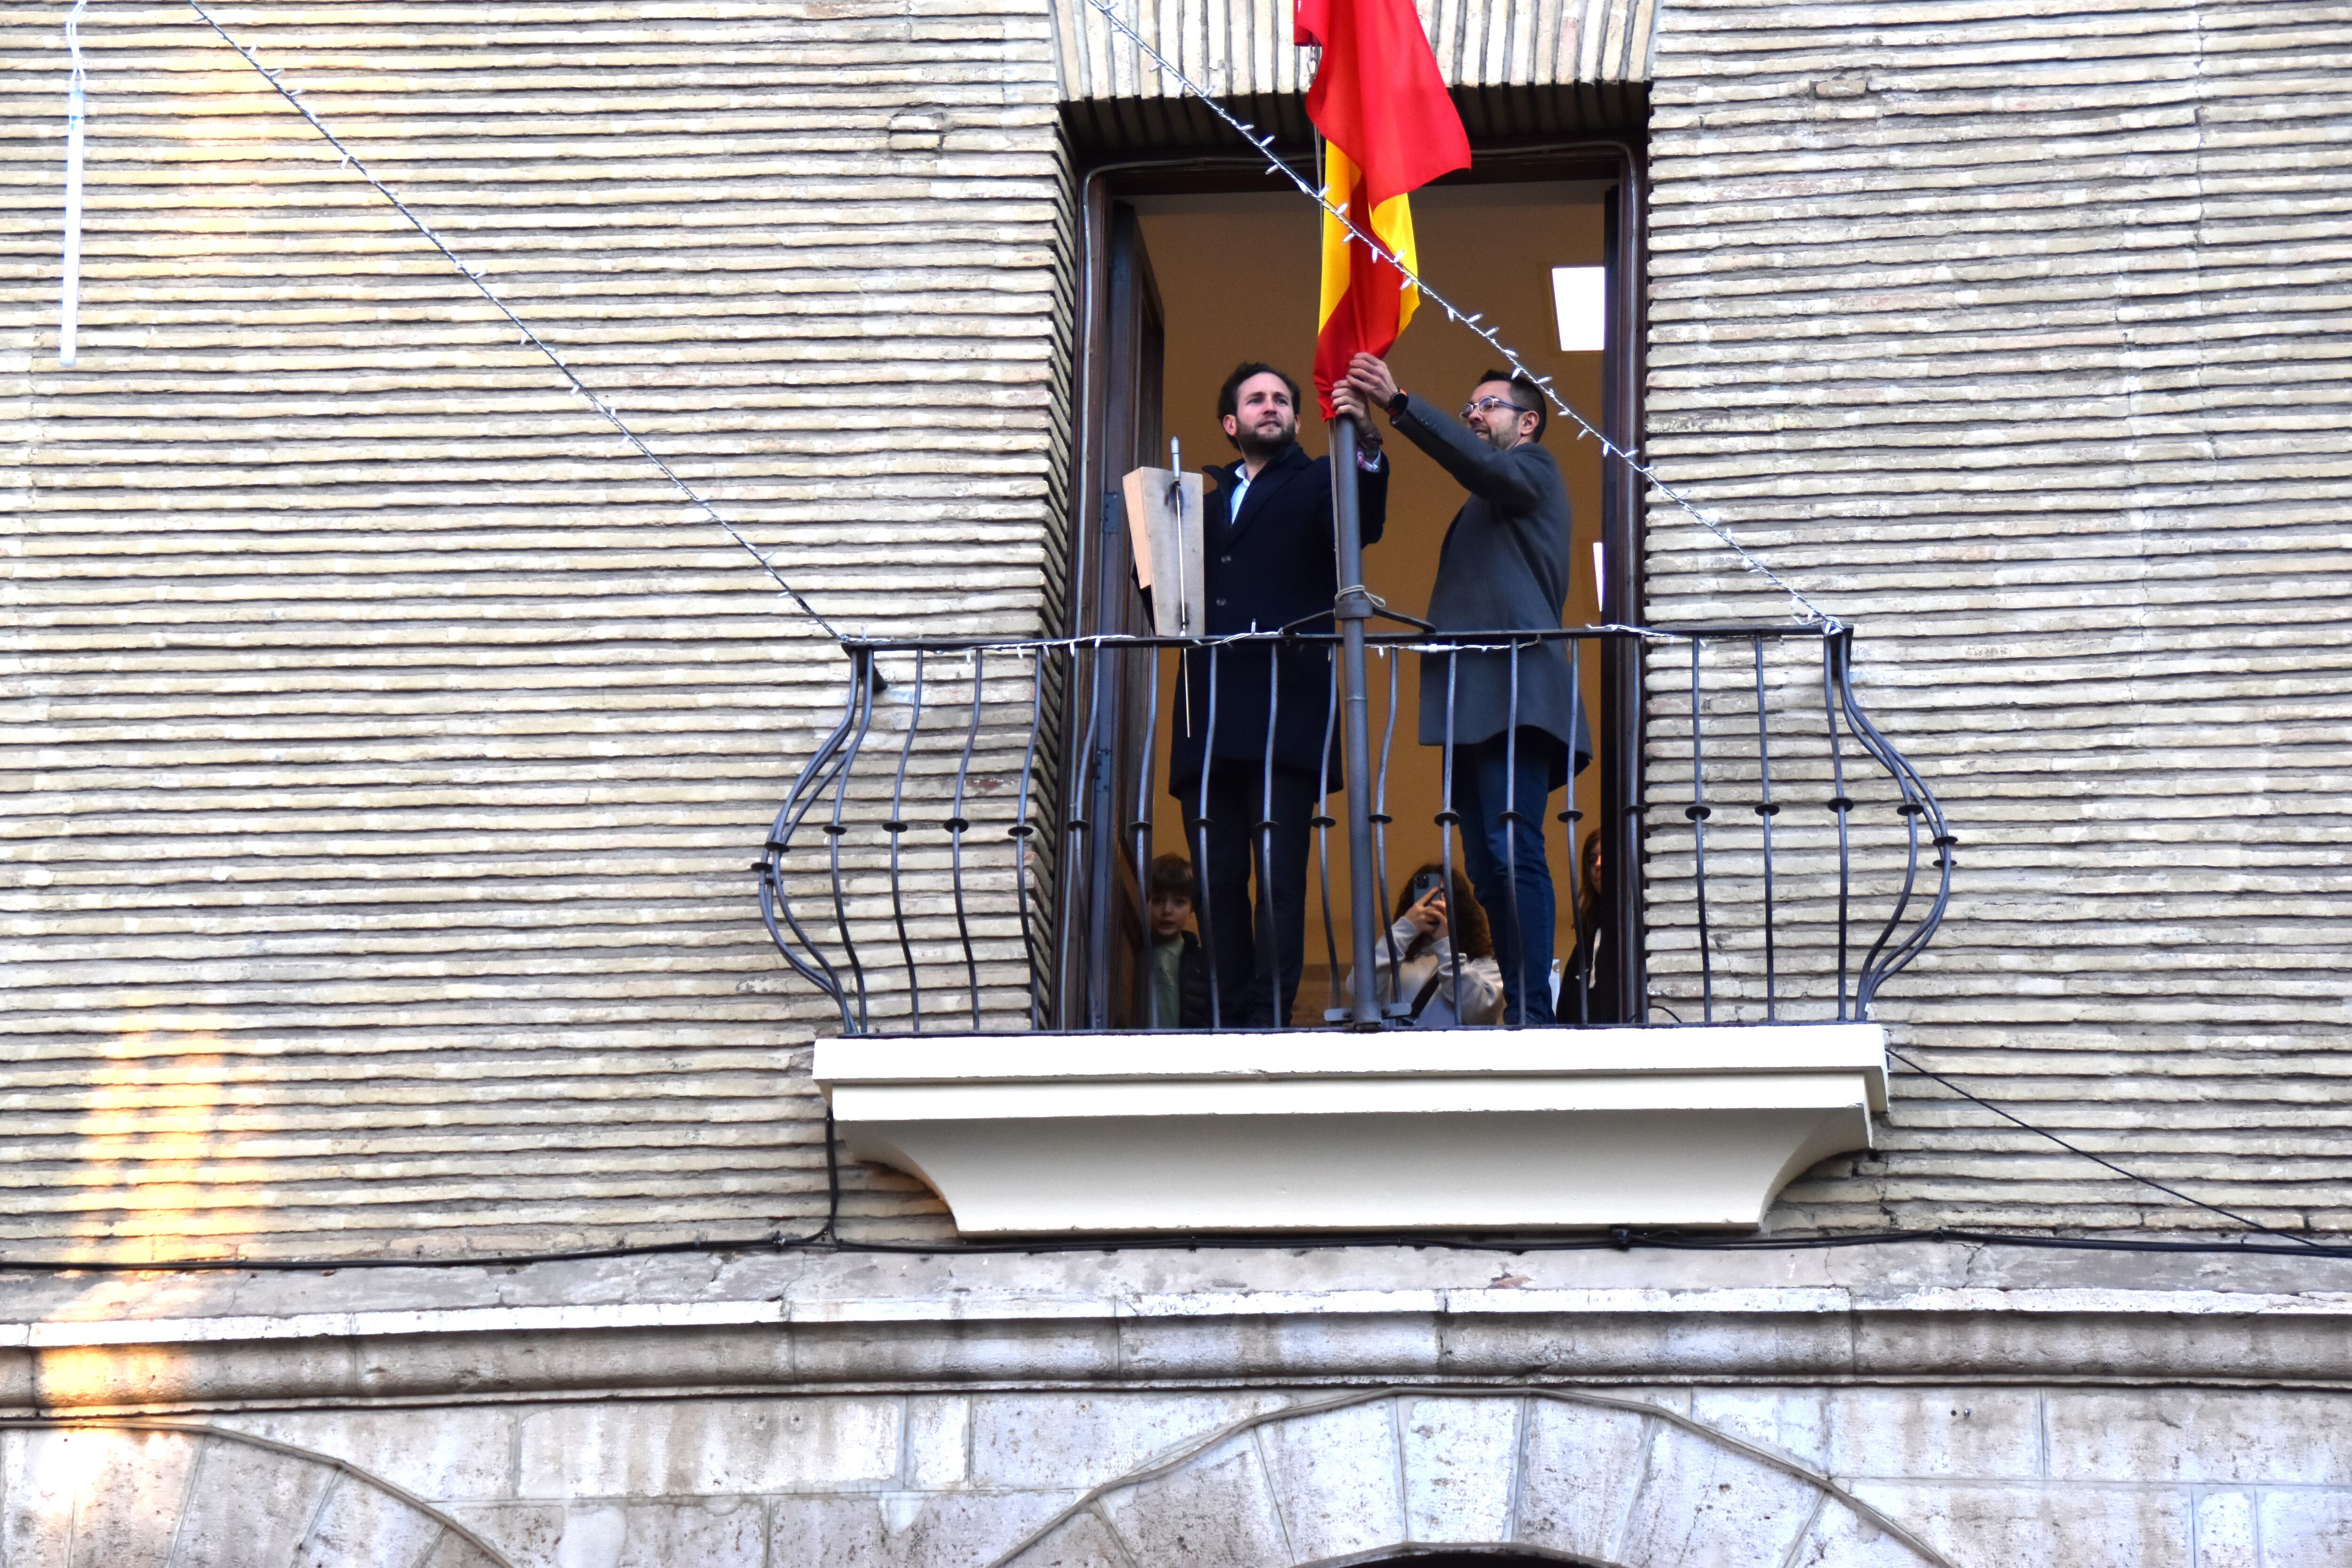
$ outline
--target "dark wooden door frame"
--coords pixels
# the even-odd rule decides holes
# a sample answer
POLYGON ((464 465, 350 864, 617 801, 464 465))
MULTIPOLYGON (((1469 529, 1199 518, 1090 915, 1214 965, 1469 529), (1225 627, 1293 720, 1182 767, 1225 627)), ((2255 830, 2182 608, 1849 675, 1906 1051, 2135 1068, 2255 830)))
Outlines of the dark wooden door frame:
MULTIPOLYGON (((1071 494, 1066 634, 1076 637, 1146 631, 1119 493, 1120 478, 1155 455, 1160 437, 1164 319, 1135 211, 1114 199, 1102 181, 1085 181, 1081 423, 1071 494)), ((1063 702, 1065 741, 1057 764, 1066 815, 1087 826, 1065 837, 1055 876, 1053 1016, 1058 1027, 1097 1029, 1129 1023, 1144 895, 1131 863, 1132 805, 1150 749, 1137 745, 1142 703, 1156 675, 1146 660, 1080 651, 1067 665, 1074 681, 1063 702)))
MULTIPOLYGON (((1080 405, 1070 493, 1067 630, 1076 636, 1090 628, 1087 585, 1099 576, 1089 539, 1101 540, 1108 398, 1116 374, 1109 320, 1114 218, 1118 195, 1267 189, 1265 164, 1254 156, 1171 150, 1164 157, 1139 157, 1130 152, 1097 158, 1080 171, 1080 405)), ((1496 140, 1475 143, 1476 166, 1450 182, 1474 184, 1598 178, 1612 184, 1606 214, 1609 286, 1601 431, 1621 449, 1638 454, 1643 443, 1646 372, 1646 232, 1649 193, 1645 142, 1638 136, 1586 136, 1569 141, 1496 140)), ((1636 638, 1610 639, 1601 649, 1603 765, 1601 825, 1609 918, 1604 951, 1622 1022, 1646 1023, 1646 973, 1641 905, 1643 842, 1640 829, 1643 648, 1636 638)), ((1643 557, 1645 486, 1624 464, 1612 460, 1603 465, 1601 621, 1638 625, 1643 615, 1643 557)), ((1066 999, 1070 876, 1066 868, 1056 877, 1055 996, 1066 999)), ((1073 691, 1066 702, 1065 802, 1083 726, 1083 693, 1073 691)), ((1311 163, 1312 151, 1277 148, 1297 167, 1311 163)), ((1063 1028, 1088 1026, 1065 1006, 1055 1021, 1063 1028)), ((1580 852, 1580 835, 1570 835, 1570 853, 1580 852)))

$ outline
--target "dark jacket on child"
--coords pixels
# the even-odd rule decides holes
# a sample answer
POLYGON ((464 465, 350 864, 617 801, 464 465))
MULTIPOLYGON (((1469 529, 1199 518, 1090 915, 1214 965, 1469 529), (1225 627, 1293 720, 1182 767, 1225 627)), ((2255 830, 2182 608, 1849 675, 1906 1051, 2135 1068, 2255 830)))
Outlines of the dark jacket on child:
MULTIPOLYGON (((1211 1025, 1208 969, 1204 952, 1195 932, 1183 930, 1177 939, 1181 943, 1178 963, 1179 1017, 1172 1019, 1162 1017, 1145 1020, 1160 1028, 1205 1028, 1211 1025)), ((1155 940, 1152 952, 1156 968, 1158 945, 1155 940)))

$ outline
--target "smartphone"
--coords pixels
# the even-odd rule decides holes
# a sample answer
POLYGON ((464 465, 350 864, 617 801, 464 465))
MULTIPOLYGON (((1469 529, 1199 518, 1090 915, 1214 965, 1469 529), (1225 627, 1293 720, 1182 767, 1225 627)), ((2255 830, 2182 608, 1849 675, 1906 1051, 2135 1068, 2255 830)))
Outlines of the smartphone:
POLYGON ((1442 873, 1430 869, 1418 874, 1409 885, 1406 902, 1408 908, 1419 903, 1431 893, 1439 889, 1443 884, 1442 873))

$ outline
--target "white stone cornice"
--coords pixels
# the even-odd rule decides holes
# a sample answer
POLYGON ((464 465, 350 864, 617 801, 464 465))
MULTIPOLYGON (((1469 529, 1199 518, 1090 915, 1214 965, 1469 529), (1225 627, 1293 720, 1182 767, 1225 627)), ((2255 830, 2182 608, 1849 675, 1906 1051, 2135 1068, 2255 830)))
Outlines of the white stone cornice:
POLYGON ((1885 1032, 1873 1024, 1819 1024, 1662 1029, 1536 1029, 1359 1035, 1328 1032, 849 1037, 819 1042, 814 1071, 851 1153, 919 1175, 947 1201, 961 1230, 976 1235, 1533 1229, 1611 1226, 1754 1227, 1786 1182, 1826 1156, 1870 1146, 1870 1113, 1885 1106, 1885 1032))

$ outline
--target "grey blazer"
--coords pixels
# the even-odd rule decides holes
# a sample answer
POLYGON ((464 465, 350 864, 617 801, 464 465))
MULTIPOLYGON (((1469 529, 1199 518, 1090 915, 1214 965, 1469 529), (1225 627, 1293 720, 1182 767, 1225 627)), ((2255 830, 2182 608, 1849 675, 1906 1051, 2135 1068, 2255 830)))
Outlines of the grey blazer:
MULTIPOLYGON (((1567 599, 1571 542, 1569 499, 1557 460, 1539 444, 1528 443, 1498 453, 1460 422, 1415 395, 1393 420, 1394 427, 1470 491, 1445 535, 1427 616, 1440 631, 1557 629, 1567 599)), ((1559 641, 1524 647, 1517 656, 1517 722, 1554 736, 1564 747, 1555 786, 1591 758, 1591 743, 1570 679, 1567 645, 1559 641)), ((1510 721, 1511 656, 1507 652, 1454 655, 1453 739, 1459 745, 1499 737, 1510 721)), ((1420 742, 1441 746, 1447 738, 1448 655, 1424 654, 1421 668, 1420 742)))

